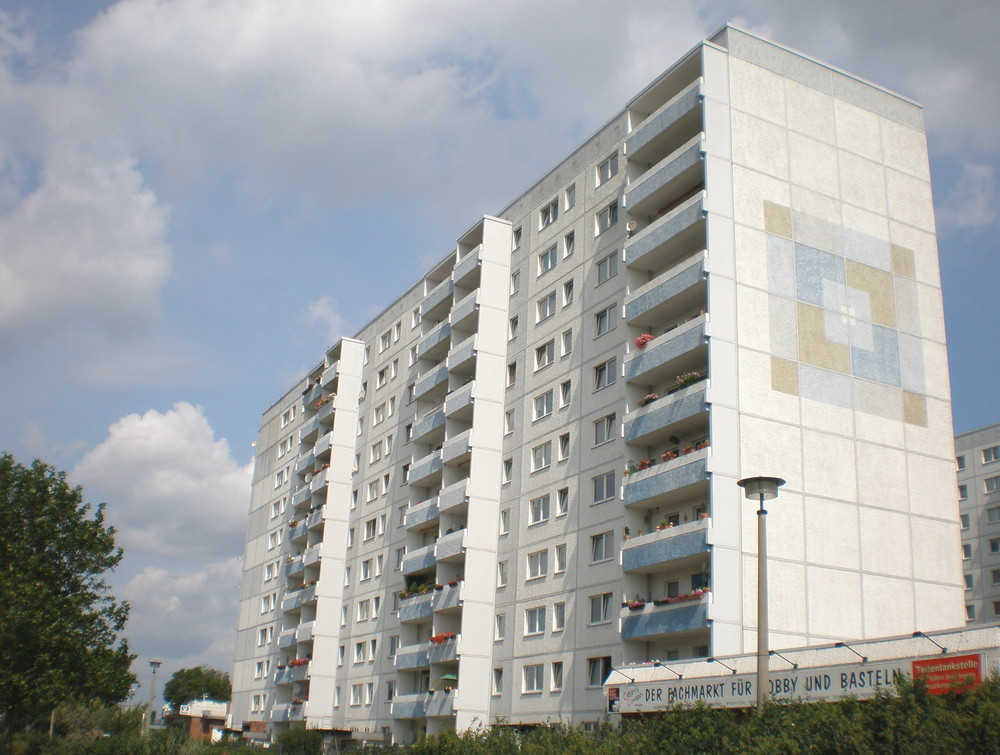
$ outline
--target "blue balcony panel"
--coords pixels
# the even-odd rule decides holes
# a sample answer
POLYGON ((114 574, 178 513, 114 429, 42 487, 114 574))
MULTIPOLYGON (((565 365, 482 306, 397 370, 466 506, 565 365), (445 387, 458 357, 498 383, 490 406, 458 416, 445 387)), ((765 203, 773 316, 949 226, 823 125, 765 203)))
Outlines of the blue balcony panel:
POLYGON ((675 377, 685 371, 702 366, 708 357, 700 352, 706 352, 705 320, 703 315, 667 333, 662 334, 652 341, 644 349, 634 351, 625 359, 625 378, 628 382, 654 385, 675 377))
POLYGON ((453 611, 461 606, 462 597, 461 592, 463 582, 459 582, 454 585, 445 585, 442 590, 435 590, 432 602, 434 612, 453 611))
POLYGON ((651 324, 661 319, 669 319, 670 311, 677 312, 692 309, 706 301, 705 261, 703 252, 691 259, 685 260, 631 294, 625 300, 625 316, 627 321, 634 324, 638 321, 651 324))
POLYGON ((479 306, 479 293, 477 289, 455 304, 450 315, 450 321, 454 329, 460 329, 466 331, 475 330, 475 324, 474 315, 478 314, 479 306))
POLYGON ((446 396, 444 413, 449 417, 461 420, 471 421, 474 402, 474 398, 473 394, 475 387, 475 381, 473 380, 454 390, 446 396))
POLYGON ((455 266, 452 277, 456 284, 468 287, 476 283, 482 262, 481 255, 481 245, 480 245, 464 256, 455 266))
POLYGON ((624 506, 639 505, 645 508, 681 500, 686 496, 694 494, 696 487, 705 485, 708 477, 706 451, 702 450, 665 464, 658 464, 648 470, 634 474, 624 486, 624 506))
POLYGON ((433 596, 431 592, 424 594, 401 600, 399 610, 399 618, 400 622, 415 622, 430 618, 433 614, 433 596))
POLYGON ((468 479, 466 478, 441 489, 439 496, 439 505, 441 513, 455 513, 459 511, 468 504, 467 488, 468 486, 468 479))
POLYGON ((699 424, 705 425, 707 421, 706 383, 703 381, 687 387, 675 394, 663 397, 646 406, 638 409, 635 416, 627 415, 624 432, 626 443, 650 446, 655 445, 672 435, 679 435, 699 424))
POLYGON ((437 410, 427 415, 413 426, 412 436, 411 440, 418 443, 425 442, 426 439, 438 430, 443 439, 443 430, 446 419, 446 413, 442 410, 437 410))
POLYGON ((418 352, 421 359, 437 359, 441 356, 446 353, 449 346, 452 330, 451 324, 447 322, 442 322, 425 336, 419 343, 418 352))
POLYGON ((476 336, 473 335, 454 346, 448 354, 447 359, 447 364, 449 369, 461 375, 471 377, 472 368, 475 364, 474 360, 478 353, 476 336))
POLYGON ((447 386, 448 377, 449 373, 447 365, 442 364, 432 369, 418 380, 415 387, 415 398, 425 401, 427 397, 438 392, 444 393, 447 386))
POLYGON ((690 124, 690 128, 681 128, 684 135, 692 128, 700 130, 701 79, 694 82, 648 117, 626 140, 625 151, 630 161, 649 163, 654 156, 676 148, 675 144, 681 144, 684 140, 681 135, 673 135, 669 132, 674 131, 674 126, 690 124))
POLYGON ((701 134, 698 134, 652 167, 637 180, 630 185, 625 195, 625 204, 629 213, 636 215, 652 215, 660 208, 670 203, 704 181, 703 147, 701 134))
MULTIPOLYGON (((644 542, 633 545, 628 541, 624 544, 622 552, 622 569, 626 572, 651 573, 662 570, 660 567, 667 563, 705 553, 709 551, 707 528, 696 521, 694 530, 673 534, 669 530, 641 537, 644 542)), ((681 527, 692 527, 689 523, 681 527)))
POLYGON ((629 240, 625 248, 625 262, 628 267, 641 270, 656 271, 674 264, 686 253, 697 248, 705 248, 704 195, 703 190, 654 221, 629 240))
POLYGON ((404 575, 410 575, 431 569, 436 565, 435 549, 435 545, 433 544, 415 550, 406 554, 403 559, 401 568, 404 575))
POLYGON ((422 318, 442 319, 451 306, 452 295, 454 290, 454 285, 451 279, 447 279, 440 284, 427 295, 421 305, 420 309, 422 318))
POLYGON ((411 486, 422 486, 426 487, 429 482, 436 478, 440 477, 443 466, 440 449, 414 463, 410 471, 409 482, 411 486))
POLYGON ((427 692, 418 694, 404 695, 396 695, 391 704, 391 713, 394 719, 417 719, 426 717, 426 704, 430 696, 427 692))
POLYGON ((435 557, 437 561, 443 561, 456 558, 465 552, 465 540, 466 530, 462 529, 457 531, 443 535, 438 540, 435 545, 435 557))
POLYGON ((439 520, 439 509, 438 498, 436 497, 410 507, 406 512, 404 520, 404 525, 407 529, 416 530, 424 529, 429 525, 439 520))
POLYGON ((455 711, 455 704, 456 690, 438 690, 429 696, 425 708, 427 717, 444 717, 454 715, 455 711))
POLYGON ((421 669, 429 667, 429 654, 426 642, 421 644, 402 647, 397 649, 395 657, 395 667, 397 671, 421 669))
POLYGON ((623 640, 649 640, 679 633, 701 630, 709 627, 707 599, 699 602, 693 602, 689 605, 670 605, 659 607, 648 604, 643 611, 632 612, 621 619, 621 635, 623 640))

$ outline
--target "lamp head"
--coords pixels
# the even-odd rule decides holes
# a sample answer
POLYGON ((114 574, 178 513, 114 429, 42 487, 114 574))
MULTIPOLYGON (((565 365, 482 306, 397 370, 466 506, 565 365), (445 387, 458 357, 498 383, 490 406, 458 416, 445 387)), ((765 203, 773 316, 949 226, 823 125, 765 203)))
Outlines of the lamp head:
POLYGON ((753 500, 771 500, 777 497, 778 489, 787 482, 782 478, 776 477, 757 477, 745 478, 736 482, 740 487, 744 488, 746 498, 753 500))

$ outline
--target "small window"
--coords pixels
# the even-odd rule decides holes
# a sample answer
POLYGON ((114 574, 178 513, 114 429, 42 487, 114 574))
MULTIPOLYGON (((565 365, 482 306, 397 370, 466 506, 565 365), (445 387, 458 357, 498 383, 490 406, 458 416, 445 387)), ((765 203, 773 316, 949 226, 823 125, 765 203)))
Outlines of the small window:
POLYGON ((576 186, 573 184, 565 190, 564 198, 564 206, 566 210, 568 210, 574 207, 576 202, 576 186))
POLYGON ((534 472, 547 468, 551 465, 551 442, 547 442, 532 449, 532 472, 534 472))
POLYGON ((514 316, 509 319, 509 339, 514 339, 517 335, 518 329, 519 319, 517 315, 514 316))
POLYGON ((616 276, 618 271, 618 258, 617 251, 599 260, 597 264, 597 285, 600 285, 611 278, 616 276))
POLYGON ((531 500, 529 504, 529 526, 548 521, 550 512, 550 499, 549 495, 545 495, 538 498, 531 500))
POLYGON ((529 554, 527 558, 527 580, 537 579, 546 576, 548 567, 548 549, 529 554))
POLYGON ((975 605, 969 604, 965 606, 966 614, 966 618, 969 622, 975 620, 976 616, 976 612, 975 605))
POLYGON ((564 433, 559 436, 559 460, 564 461, 568 459, 570 455, 570 433, 564 433))
POLYGON ((509 458, 502 461, 502 483, 508 483, 512 481, 513 458, 509 458))
POLYGON ((562 488, 557 491, 557 505, 556 516, 559 517, 568 514, 569 508, 569 488, 562 488))
POLYGON ((617 223, 618 219, 618 203, 616 199, 596 215, 595 222, 595 235, 599 235, 609 229, 617 223))
POLYGON ((598 312, 595 316, 595 326, 596 336, 601 336, 613 329, 616 324, 616 305, 613 304, 598 312))
POLYGON ((963 531, 970 529, 971 525, 971 519, 969 513, 964 513, 960 515, 961 528, 963 531))
POLYGON ((562 356, 566 356, 572 353, 573 345, 573 334, 572 329, 563 332, 561 341, 562 345, 562 356))
POLYGON ((965 589, 972 589, 974 585, 974 580, 972 574, 964 574, 964 583, 965 589))
POLYGON ((564 602, 558 602, 553 605, 553 631, 561 631, 565 629, 565 618, 566 614, 564 602))
POLYGON ((537 321, 541 322, 555 314, 556 308, 556 293, 553 291, 537 302, 537 321))
POLYGON ((567 306, 573 302, 574 296, 574 282, 571 278, 563 284, 563 307, 567 306))
POLYGON ((538 274, 541 275, 555 267, 557 263, 557 250, 556 245, 553 245, 538 255, 538 274))
POLYGON ((993 446, 982 450, 983 458, 983 463, 991 463, 1000 459, 1000 446, 993 446))
POLYGON ((503 535, 509 533, 510 529, 510 509, 504 509, 500 511, 499 526, 499 534, 503 535))
POLYGON ((571 231, 564 236, 563 241, 563 257, 565 258, 574 254, 575 250, 575 232, 571 231))
POLYGON ((545 633, 546 615, 546 608, 542 606, 525 610, 525 635, 535 635, 545 633))
POLYGON ((492 676, 492 695, 501 695, 503 691, 503 668, 494 668, 492 676))
POLYGON ((497 587, 505 587, 508 582, 508 561, 500 561, 498 564, 497 583, 497 587))
POLYGON ((569 379, 561 384, 560 389, 560 406, 563 407, 568 406, 571 400, 572 386, 572 382, 569 379))
POLYGON ((523 668, 523 690, 524 694, 539 693, 543 691, 544 664, 538 664, 536 665, 528 665, 523 668))
POLYGON ((961 471, 966 469, 966 458, 963 454, 956 457, 956 461, 957 469, 961 471))
POLYGON ((507 386, 513 386, 516 382, 517 371, 516 366, 516 362, 512 362, 507 365, 507 386))
POLYGON ((551 340, 540 346, 535 349, 535 369, 538 370, 547 366, 553 362, 555 357, 555 341, 551 340))
POLYGON ((1000 601, 993 601, 992 605, 993 609, 993 616, 1000 616, 1000 601))
POLYGON ((995 554, 1000 553, 1000 538, 991 538, 989 541, 990 553, 995 554))
POLYGON ((995 477, 988 478, 984 481, 985 489, 985 493, 992 493, 1000 491, 1000 476, 993 476, 995 477))
POLYGON ((968 497, 968 485, 964 484, 960 484, 958 487, 958 495, 960 500, 966 500, 968 497))
POLYGON ((539 211, 539 229, 542 229, 553 223, 558 218, 559 208, 558 200, 553 200, 539 211))
POLYGON ((514 229, 512 234, 513 248, 516 249, 520 247, 522 239, 522 231, 521 227, 519 227, 514 229))
POLYGON ((550 390, 534 398, 534 419, 537 420, 549 416, 553 410, 553 391, 550 390))
POLYGON ((564 544, 560 544, 555 547, 554 552, 554 573, 562 573, 566 571, 567 567, 567 546, 564 544))
POLYGON ((596 624, 605 623, 611 621, 611 607, 612 593, 603 593, 605 594, 590 596, 590 624, 596 624))
POLYGON ((602 686, 607 678, 610 674, 612 668, 611 657, 605 657, 588 659, 588 686, 597 687, 602 686))
POLYGON ((962 544, 962 552, 963 560, 967 560, 971 559, 972 555, 972 548, 971 544, 962 544))
POLYGON ((494 639, 498 641, 505 639, 505 614, 495 614, 495 624, 494 639))
POLYGON ((1000 506, 996 507, 991 507, 987 509, 987 517, 988 523, 995 523, 1000 522, 1000 506))
POLYGON ((612 413, 594 422, 595 433, 594 446, 601 445, 610 441, 614 440, 616 427, 616 414, 612 413))
POLYGON ((613 358, 603 363, 598 365, 594 369, 594 374, 595 390, 600 390, 615 383, 617 378, 617 359, 613 358))
POLYGON ((510 279, 510 295, 512 296, 519 292, 519 271, 512 271, 510 279))
POLYGON ((598 563, 611 560, 613 557, 614 544, 612 532, 607 532, 591 537, 592 563, 598 563))
POLYGON ((596 185, 599 186, 617 174, 618 170, 618 153, 616 152, 600 163, 597 168, 596 185))
POLYGON ((412 310, 411 317, 411 329, 418 327, 423 319, 419 307, 412 310))
POLYGON ((991 581, 992 585, 1000 585, 1000 569, 992 569, 991 572, 991 581))
POLYGON ((615 471, 611 471, 593 478, 594 496, 594 504, 613 499, 617 495, 615 475, 615 471))
POLYGON ((506 410, 504 416, 504 431, 505 435, 513 433, 514 427, 514 410, 506 410))
POLYGON ((560 662, 552 662, 551 667, 551 691, 561 691, 563 684, 563 662, 559 661, 560 662))

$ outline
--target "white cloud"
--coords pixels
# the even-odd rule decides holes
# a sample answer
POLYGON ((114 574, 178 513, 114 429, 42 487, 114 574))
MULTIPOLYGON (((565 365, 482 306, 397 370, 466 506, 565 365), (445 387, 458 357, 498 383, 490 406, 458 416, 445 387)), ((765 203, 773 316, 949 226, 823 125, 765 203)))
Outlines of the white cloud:
POLYGON ((961 172, 951 190, 941 203, 937 213, 942 230, 957 230, 988 226, 998 220, 998 201, 997 186, 994 166, 986 164, 961 161, 961 172))
POLYGON ((305 315, 305 319, 309 324, 322 327, 328 343, 333 344, 342 337, 353 335, 354 327, 346 321, 339 311, 338 303, 332 296, 324 296, 308 305, 305 315))
POLYGON ((71 472, 74 481, 85 486, 89 494, 108 500, 108 518, 119 530, 119 544, 125 548, 127 559, 149 555, 198 564, 212 558, 231 557, 242 552, 250 490, 251 468, 234 462, 225 439, 217 440, 200 407, 180 402, 165 413, 149 410, 143 415, 131 414, 110 426, 107 439, 87 453, 71 472))

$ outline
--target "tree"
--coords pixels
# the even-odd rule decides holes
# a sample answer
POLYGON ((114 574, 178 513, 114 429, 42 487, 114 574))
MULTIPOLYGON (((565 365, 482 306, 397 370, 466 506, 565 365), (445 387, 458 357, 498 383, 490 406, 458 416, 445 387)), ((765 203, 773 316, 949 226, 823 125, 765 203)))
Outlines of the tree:
POLYGON ((133 658, 122 635, 129 607, 112 596, 103 576, 119 564, 123 553, 115 544, 115 528, 105 525, 103 503, 94 507, 84 502, 82 488, 68 485, 64 473, 36 459, 30 469, 16 462, 8 453, 0 456, 0 599, 0 721, 5 749, 10 752, 13 734, 68 700, 118 703, 126 698, 135 679, 128 669, 133 658))
POLYGON ((177 710, 182 705, 206 696, 213 700, 222 702, 231 700, 231 687, 229 675, 217 669, 204 666, 199 666, 191 668, 183 669, 176 671, 165 685, 163 695, 166 701, 177 710))

